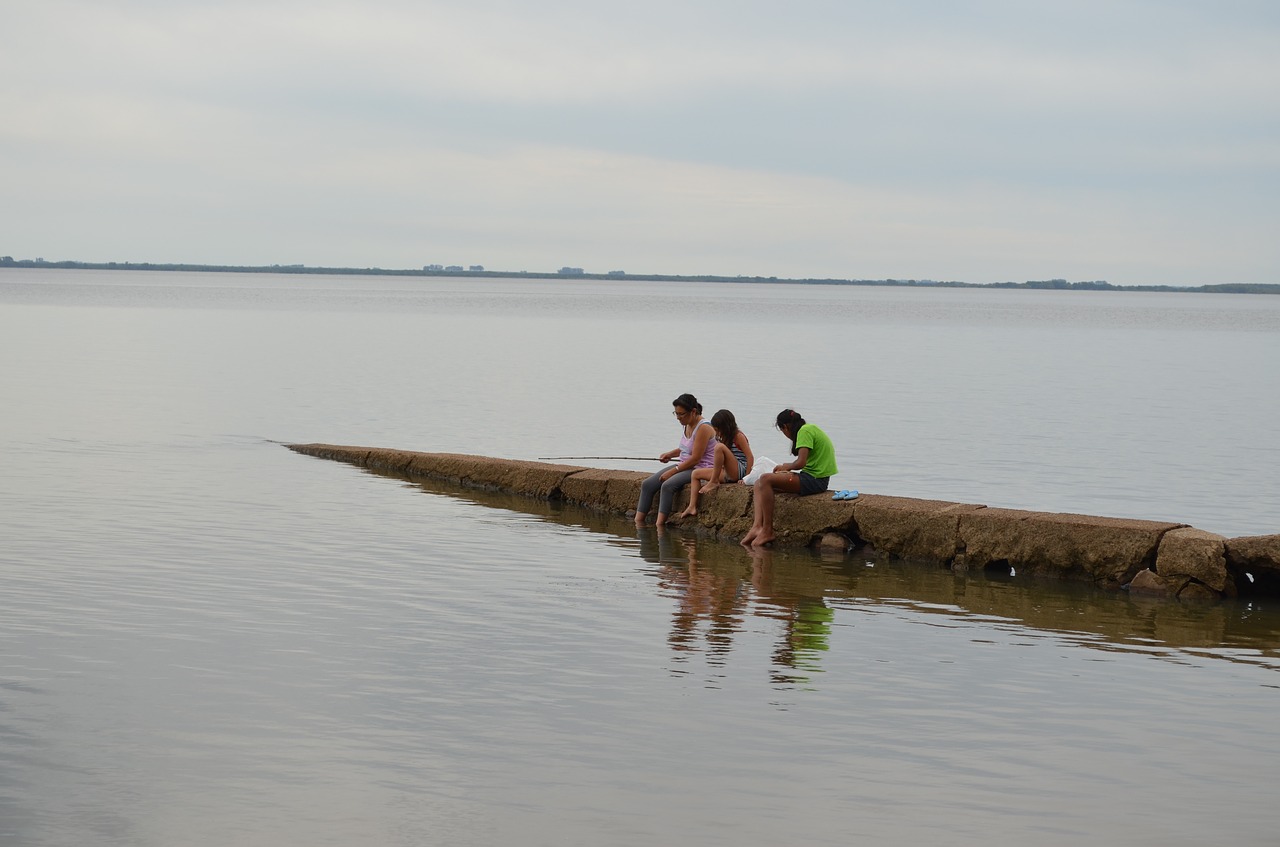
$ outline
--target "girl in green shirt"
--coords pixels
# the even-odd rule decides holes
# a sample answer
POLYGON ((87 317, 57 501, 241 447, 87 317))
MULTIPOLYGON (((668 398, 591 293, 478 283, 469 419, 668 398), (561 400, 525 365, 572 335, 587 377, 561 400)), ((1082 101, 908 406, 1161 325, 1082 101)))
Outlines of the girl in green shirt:
POLYGON ((776 427, 792 441, 791 453, 797 458, 788 463, 777 465, 772 473, 765 474, 755 483, 753 501, 754 515, 753 526, 740 543, 744 546, 762 546, 774 541, 773 518, 775 496, 778 491, 806 496, 827 491, 830 477, 837 473, 834 447, 829 437, 819 427, 808 423, 795 410, 787 409, 777 415, 776 427))

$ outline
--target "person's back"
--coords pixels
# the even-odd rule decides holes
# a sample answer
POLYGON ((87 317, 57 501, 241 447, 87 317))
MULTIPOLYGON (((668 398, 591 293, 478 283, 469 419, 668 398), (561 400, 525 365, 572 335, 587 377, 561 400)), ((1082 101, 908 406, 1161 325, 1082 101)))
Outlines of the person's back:
POLYGON ((816 479, 828 478, 835 475, 838 471, 833 443, 823 430, 811 423, 806 423, 799 428, 795 442, 796 448, 809 447, 809 452, 803 471, 816 479))

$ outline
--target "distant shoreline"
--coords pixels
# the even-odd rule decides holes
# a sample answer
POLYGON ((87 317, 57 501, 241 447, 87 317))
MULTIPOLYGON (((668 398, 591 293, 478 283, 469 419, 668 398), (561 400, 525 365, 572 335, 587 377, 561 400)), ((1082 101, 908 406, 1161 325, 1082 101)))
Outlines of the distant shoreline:
POLYGON ((0 256, 0 268, 115 270, 228 273, 251 273, 425 277, 582 280, 684 282, 771 283, 778 284, 884 286, 938 288, 998 288, 1048 290, 1073 290, 1202 293, 1261 294, 1280 295, 1280 284, 1252 283, 1209 284, 1197 286, 1149 285, 1117 286, 1104 280, 1070 282, 1064 279, 1034 280, 1015 282, 980 283, 908 279, 787 278, 755 276, 683 275, 612 272, 603 274, 574 271, 544 272, 516 271, 358 268, 282 265, 253 266, 165 263, 102 262, 19 260, 0 256))

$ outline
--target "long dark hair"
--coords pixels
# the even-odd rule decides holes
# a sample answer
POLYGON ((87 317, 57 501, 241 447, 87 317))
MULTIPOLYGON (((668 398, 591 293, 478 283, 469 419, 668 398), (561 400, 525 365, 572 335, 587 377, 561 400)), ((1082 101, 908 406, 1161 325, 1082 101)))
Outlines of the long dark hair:
POLYGON ((717 433, 717 437, 725 444, 731 447, 739 431, 735 417, 732 412, 726 409, 721 409, 712 416, 711 423, 717 433))
POLYGON ((799 430, 806 422, 797 412, 791 409, 786 409, 778 414, 775 426, 781 430, 784 426, 789 427, 791 443, 791 455, 798 455, 798 449, 796 445, 796 441, 799 430))
POLYGON ((703 410, 702 406, 692 394, 688 393, 683 393, 672 401, 673 407, 677 406, 694 411, 701 415, 703 410))

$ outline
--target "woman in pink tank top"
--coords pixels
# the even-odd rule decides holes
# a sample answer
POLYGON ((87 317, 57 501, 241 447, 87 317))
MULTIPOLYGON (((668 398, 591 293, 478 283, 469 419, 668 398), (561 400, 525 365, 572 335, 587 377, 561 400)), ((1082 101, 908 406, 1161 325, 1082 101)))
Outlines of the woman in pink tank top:
POLYGON ((702 406, 693 395, 686 393, 673 400, 673 413, 684 429, 679 448, 662 453, 658 458, 661 462, 668 463, 678 458, 677 466, 658 471, 643 482, 635 517, 636 526, 643 526, 655 494, 660 493, 658 514, 655 522, 657 526, 665 525, 679 490, 689 483, 694 469, 714 466, 715 450, 714 428, 702 416, 702 406))

